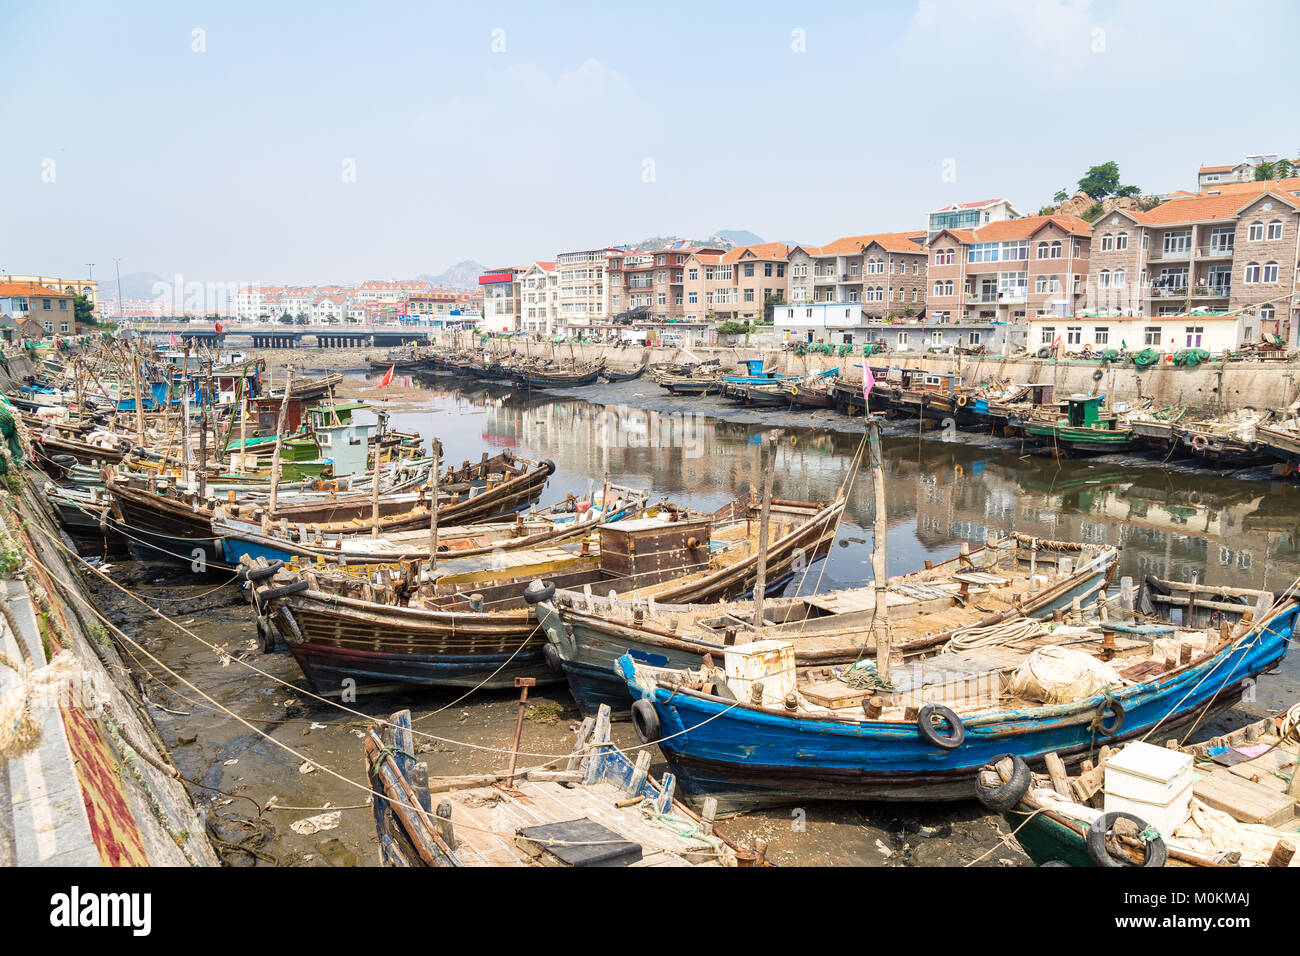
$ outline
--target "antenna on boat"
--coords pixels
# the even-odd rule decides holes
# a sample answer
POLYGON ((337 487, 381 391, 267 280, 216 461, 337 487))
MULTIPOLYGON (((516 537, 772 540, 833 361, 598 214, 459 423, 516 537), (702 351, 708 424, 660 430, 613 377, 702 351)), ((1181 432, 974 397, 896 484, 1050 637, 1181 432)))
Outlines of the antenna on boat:
POLYGON ((875 600, 872 629, 875 634, 877 674, 883 681, 888 679, 891 648, 891 637, 887 599, 888 574, 887 551, 887 509, 879 421, 874 417, 867 420, 867 440, 871 465, 875 499, 875 508, 872 558, 875 600), (884 626, 877 629, 875 621, 880 621, 884 626))

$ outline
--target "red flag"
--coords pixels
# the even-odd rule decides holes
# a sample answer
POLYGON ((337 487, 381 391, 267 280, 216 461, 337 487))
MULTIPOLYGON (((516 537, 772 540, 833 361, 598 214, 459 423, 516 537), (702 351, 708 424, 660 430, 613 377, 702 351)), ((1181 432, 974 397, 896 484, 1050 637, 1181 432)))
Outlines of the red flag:
POLYGON ((1055 339, 1052 345, 1053 350, 1059 349, 1061 345, 1061 337, 1058 335, 1055 339))
POLYGON ((381 381, 378 388, 386 387, 392 383, 395 369, 395 364, 386 372, 381 381))

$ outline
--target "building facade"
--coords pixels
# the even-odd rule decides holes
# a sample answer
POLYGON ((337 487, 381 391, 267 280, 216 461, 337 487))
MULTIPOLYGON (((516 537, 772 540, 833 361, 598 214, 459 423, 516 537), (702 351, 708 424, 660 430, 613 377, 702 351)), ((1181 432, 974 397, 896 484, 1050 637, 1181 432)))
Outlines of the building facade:
POLYGON ((559 270, 555 261, 535 261, 525 269, 520 278, 521 314, 521 330, 527 333, 537 335, 553 335, 560 325, 559 310, 559 270))
POLYGON ((519 330, 521 301, 519 280, 524 270, 517 267, 509 266, 490 270, 480 276, 478 281, 483 293, 483 330, 493 333, 511 333, 519 330))
POLYGON ((1055 215, 1027 217, 998 221, 975 230, 943 229, 929 240, 927 317, 932 323, 955 322, 993 322, 1023 326, 1026 318, 1040 314, 1070 315, 1085 302, 1091 237, 1088 223, 1078 217, 1055 215))
POLYGON ((921 243, 922 233, 881 233, 837 238, 823 247, 795 246, 788 253, 788 303, 795 305, 806 303, 861 303, 864 318, 872 321, 917 315, 925 309, 927 254, 921 243))
POLYGON ((558 320, 560 325, 587 328, 600 323, 606 316, 606 271, 609 248, 560 253, 554 263, 558 296, 558 320))
POLYGON ((972 231, 997 222, 1020 218, 1020 213, 1004 198, 972 202, 951 204, 929 212, 926 237, 927 241, 943 230, 959 230, 972 231))

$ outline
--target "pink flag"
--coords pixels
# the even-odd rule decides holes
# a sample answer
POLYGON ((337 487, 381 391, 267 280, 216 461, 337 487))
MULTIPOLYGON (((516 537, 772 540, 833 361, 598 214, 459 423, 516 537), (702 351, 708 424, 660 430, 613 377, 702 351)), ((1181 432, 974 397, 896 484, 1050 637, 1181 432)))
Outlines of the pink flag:
POLYGON ((874 386, 874 377, 872 372, 864 360, 863 367, 863 392, 864 402, 868 400, 869 394, 874 386))
POLYGON ((173 332, 170 336, 170 345, 175 348, 178 344, 173 332))

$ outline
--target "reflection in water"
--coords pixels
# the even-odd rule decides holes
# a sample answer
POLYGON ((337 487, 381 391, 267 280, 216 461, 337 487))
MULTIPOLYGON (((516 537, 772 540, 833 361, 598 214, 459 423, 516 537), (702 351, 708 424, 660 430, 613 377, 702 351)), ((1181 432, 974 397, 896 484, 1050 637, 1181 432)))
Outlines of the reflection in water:
MULTIPOLYGON (((910 437, 885 438, 892 574, 955 554, 961 543, 982 544, 988 534, 1015 531, 1040 537, 1120 545, 1120 575, 1147 574, 1215 585, 1280 589, 1300 575, 1300 557, 1295 542, 1300 525, 1300 491, 1290 485, 1167 470, 1142 461, 1065 460, 1058 463, 1012 449, 910 437)), ((397 428, 439 432, 453 461, 479 457, 484 449, 511 448, 522 456, 553 459, 558 468, 544 499, 584 492, 607 477, 703 509, 715 509, 752 484, 759 485, 760 436, 774 430, 779 437, 775 495, 793 499, 831 499, 849 479, 862 434, 798 425, 799 417, 772 416, 778 427, 726 421, 696 413, 602 405, 566 396, 524 398, 517 393, 432 389, 430 412, 395 414, 397 428)), ((869 580, 869 546, 875 507, 869 472, 863 471, 851 485, 845 521, 824 574, 823 587, 859 584, 869 580)))

